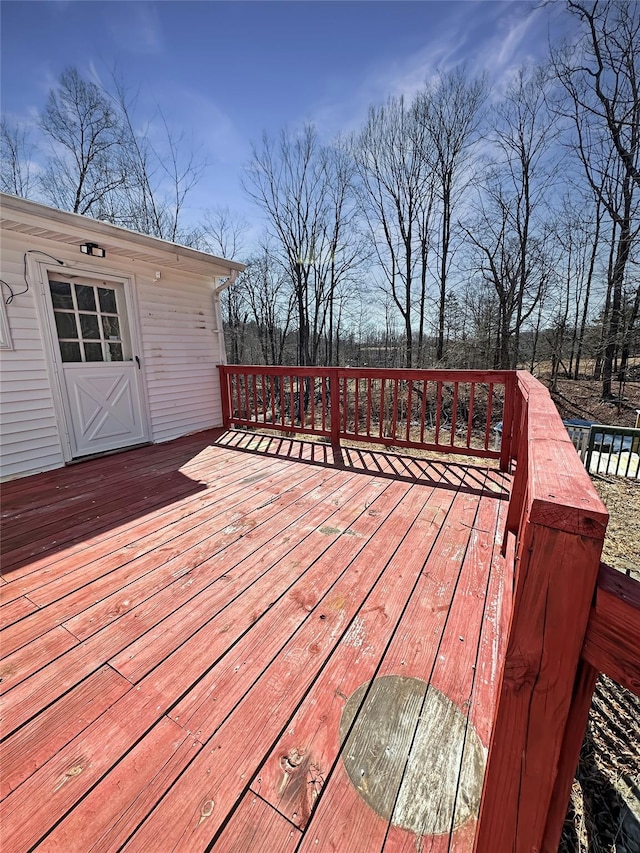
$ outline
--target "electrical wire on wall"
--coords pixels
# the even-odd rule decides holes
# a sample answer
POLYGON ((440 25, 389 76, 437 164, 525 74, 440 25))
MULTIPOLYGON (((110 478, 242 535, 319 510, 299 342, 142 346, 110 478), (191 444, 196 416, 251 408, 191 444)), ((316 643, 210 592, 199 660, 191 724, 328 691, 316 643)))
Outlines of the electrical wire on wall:
POLYGON ((29 283, 27 277, 27 256, 31 254, 38 254, 46 256, 60 265, 64 266, 64 262, 43 251, 37 250, 29 250, 24 253, 23 262, 24 263, 23 276, 25 284, 25 288, 23 290, 16 293, 10 285, 2 279, 0 279, 0 284, 7 288, 9 295, 5 300, 5 305, 11 304, 15 297, 27 293, 29 289, 29 283))

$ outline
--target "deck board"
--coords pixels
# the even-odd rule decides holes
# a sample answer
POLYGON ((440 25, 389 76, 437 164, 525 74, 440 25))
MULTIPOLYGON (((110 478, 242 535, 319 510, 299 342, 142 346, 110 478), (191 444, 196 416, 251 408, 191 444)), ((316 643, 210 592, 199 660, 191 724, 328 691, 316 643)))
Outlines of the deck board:
POLYGON ((339 729, 340 717, 347 698, 363 683, 373 676, 423 568, 426 557, 444 521, 454 494, 426 492, 424 503, 405 537, 394 552, 380 555, 389 559, 389 570, 385 572, 341 639, 336 651, 262 766, 251 787, 295 824, 305 827, 324 780, 332 768, 340 748, 339 729))
MULTIPOLYGON (((232 431, 200 434, 161 446, 143 448, 8 484, 3 489, 3 519, 11 532, 4 546, 0 644, 2 652, 2 837, 7 849, 182 850, 374 850, 445 849, 451 832, 432 836, 396 827, 397 792, 417 767, 420 711, 430 696, 446 696, 460 730, 457 781, 474 731, 485 748, 491 734, 494 694, 512 578, 499 551, 510 481, 494 469, 345 447, 338 455, 326 444, 232 431), (372 809, 346 770, 353 754, 382 738, 394 743, 400 768, 389 807, 372 809), (397 704, 408 685, 410 709, 399 731, 380 732, 378 693, 397 704)), ((472 850, 474 822, 471 818, 451 835, 454 850, 472 850)), ((384 760, 368 765, 372 790, 384 760)))

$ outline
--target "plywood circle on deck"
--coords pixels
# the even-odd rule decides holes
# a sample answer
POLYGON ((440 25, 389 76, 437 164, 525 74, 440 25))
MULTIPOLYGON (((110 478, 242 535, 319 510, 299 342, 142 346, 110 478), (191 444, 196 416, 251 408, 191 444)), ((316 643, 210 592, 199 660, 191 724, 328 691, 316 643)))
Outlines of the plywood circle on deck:
POLYGON ((442 693, 419 679, 393 675, 382 676, 374 681, 361 709, 369 683, 362 684, 350 697, 343 710, 340 727, 341 742, 345 739, 354 719, 358 715, 342 752, 342 758, 349 777, 359 794, 374 811, 395 825, 421 835, 449 833, 478 813, 485 765, 485 751, 474 728, 455 703, 442 693))

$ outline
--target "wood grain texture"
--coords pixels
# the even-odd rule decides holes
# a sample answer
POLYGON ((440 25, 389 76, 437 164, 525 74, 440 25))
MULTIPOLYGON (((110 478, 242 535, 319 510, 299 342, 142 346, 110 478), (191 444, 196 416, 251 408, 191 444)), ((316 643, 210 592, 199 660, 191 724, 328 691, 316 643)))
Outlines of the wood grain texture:
MULTIPOLYGON (((111 540, 109 547, 115 550, 89 562, 85 556, 83 565, 74 571, 65 563, 65 572, 34 589, 31 594, 40 606, 38 612, 1 632, 0 641, 5 654, 32 641, 54 626, 66 621, 66 627, 80 639, 84 639, 135 605, 136 601, 132 584, 142 576, 143 600, 166 585, 166 579, 175 580, 176 568, 170 561, 172 557, 179 557, 201 542, 208 553, 208 540, 217 532, 216 521, 223 525, 226 519, 233 518, 247 506, 246 501, 239 509, 231 496, 231 507, 224 513, 226 505, 212 505, 192 514, 176 509, 176 517, 180 520, 158 530, 156 521, 153 532, 139 540, 123 536, 120 541, 111 540), (90 609, 92 605, 98 610, 97 602, 110 598, 115 591, 118 595, 118 599, 106 601, 100 606, 109 617, 102 622, 90 609), (71 621, 75 614, 83 614, 83 620, 71 621), (157 588, 153 584, 157 578, 161 579, 157 588), (126 592, 124 596, 118 594, 124 588, 126 592)), ((49 567, 45 572, 55 574, 55 567, 49 567)))
POLYGON ((1 808, 4 846, 15 853, 28 850, 42 838, 86 793, 146 732, 161 716, 157 693, 136 688, 127 692, 101 716, 58 752, 3 801, 1 808), (46 808, 33 809, 33 802, 46 801, 46 808))
POLYGON ((215 842, 214 848, 217 853, 293 853, 300 839, 301 832, 285 819, 261 798, 250 791, 242 798, 239 805, 215 842))
MULTIPOLYGON (((12 589, 3 591, 3 597, 8 596, 11 590, 27 593, 53 578, 57 578, 115 550, 119 547, 162 527, 162 520, 169 524, 184 515, 188 515, 192 507, 197 509, 199 502, 208 502, 210 495, 197 490, 195 494, 187 495, 176 493, 167 482, 158 483, 155 499, 158 506, 154 507, 131 499, 131 489, 135 489, 134 481, 121 508, 112 512, 101 512, 99 519, 82 525, 71 525, 63 530, 59 529, 39 539, 29 536, 26 543, 3 556, 3 569, 12 589)), ((215 490, 216 475, 222 473, 223 477, 240 469, 240 462, 231 455, 210 461, 206 458, 182 467, 180 471, 184 476, 193 477, 200 483, 212 480, 211 488, 215 490), (231 469, 226 472, 225 463, 231 469)), ((94 487, 93 498, 99 500, 103 489, 109 487, 109 483, 100 482, 94 487)), ((47 486, 43 483, 42 488, 46 494, 47 486)))
MULTIPOLYGON (((321 752, 330 782, 344 769, 340 755, 340 719, 347 697, 382 673, 418 680, 421 694, 447 622, 471 611, 463 580, 465 556, 479 502, 491 507, 493 522, 506 508, 510 478, 477 467, 344 447, 338 455, 329 445, 228 430, 213 443, 200 437, 134 452, 132 464, 93 459, 86 484, 78 466, 12 492, 8 510, 18 525, 11 553, 14 578, 1 587, 11 589, 9 647, 30 661, 26 677, 9 688, 2 700, 3 760, 10 773, 3 781, 3 840, 8 849, 145 849, 237 849, 238 839, 248 849, 287 850, 297 847, 301 831, 250 788, 284 744, 307 731, 310 750, 321 752), (164 488, 154 504, 123 500, 140 476, 156 484, 179 468, 192 481, 187 490, 164 488), (59 491, 61 513, 59 536, 28 541, 29 518, 51 519, 59 491), (59 617, 80 639, 51 661, 44 653, 46 635, 62 636, 59 617), (90 529, 90 505, 107 488, 121 503, 90 529), (24 606, 24 587, 37 594, 40 611, 24 606), (449 613, 458 591, 466 603, 449 613)), ((474 725, 490 730, 491 704, 481 700, 474 725)), ((363 839, 368 837, 377 817, 361 799, 363 839)), ((352 801, 336 799, 335 818, 340 826, 352 801)), ((484 667, 487 695, 498 668, 489 660, 484 667)), ((500 647, 492 626, 486 637, 486 650, 500 647)), ((313 785, 325 799, 318 776, 313 785)))
MULTIPOLYGON (((236 638, 254 622, 286 589, 295 579, 295 567, 301 572, 309 566, 308 562, 328 548, 331 543, 326 534, 314 537, 321 551, 314 553, 312 544, 307 555, 307 536, 315 532, 316 526, 333 519, 331 500, 349 499, 362 491, 362 483, 350 482, 337 489, 327 482, 325 492, 319 487, 309 505, 312 509, 308 526, 302 523, 299 533, 306 542, 290 560, 279 561, 279 557, 286 555, 297 544, 295 534, 280 536, 278 543, 265 550, 260 559, 242 559, 248 555, 236 552, 233 559, 241 561, 233 569, 228 568, 218 585, 207 586, 199 596, 185 607, 177 607, 152 630, 111 659, 111 665, 132 681, 137 681, 170 653, 192 637, 191 654, 200 653, 200 644, 204 643, 203 653, 208 654, 212 664, 211 652, 204 637, 213 629, 218 633, 227 634, 233 630, 236 638), (211 623, 219 612, 221 617, 203 634, 197 635, 201 628, 211 623), (240 619, 234 622, 234 614, 240 609, 240 619), (237 596, 243 592, 244 596, 238 601, 237 596)), ((380 484, 370 483, 365 486, 366 494, 360 507, 350 507, 348 517, 350 523, 356 518, 367 500, 373 501, 382 491, 380 484)), ((231 636, 226 636, 221 639, 225 647, 232 641, 231 636)), ((329 526, 337 535, 343 530, 329 526)), ((204 568, 205 573, 213 567, 208 563, 204 568)), ((250 544, 248 535, 243 544, 250 544)))
MULTIPOLYGON (((407 516, 415 511, 412 501, 420 502, 420 496, 388 490, 373 503, 365 502, 368 508, 360 517, 351 520, 348 529, 351 534, 336 538, 334 534, 323 533, 321 528, 306 539, 298 554, 290 554, 298 561, 303 553, 310 566, 269 610, 258 625, 244 637, 220 665, 208 673, 174 708, 172 715, 204 741, 210 737, 224 717, 240 699, 256 678, 270 663, 291 636, 319 603, 328 586, 341 579, 345 566, 355 573, 359 563, 367 562, 367 571, 382 570, 386 556, 396 544, 390 530, 400 522, 409 523, 407 516), (373 531, 389 540, 379 554, 370 547, 373 531), (405 497, 379 528, 381 520, 400 497, 405 497)), ((341 609, 342 601, 332 598, 334 608, 341 609)))
POLYGON ((85 728, 96 719, 131 687, 130 683, 106 666, 98 670, 4 741, 1 748, 2 770, 0 777, 0 795, 2 799, 36 771, 85 728))
POLYGON ((640 695, 640 583, 601 563, 599 572, 594 605, 590 614, 582 654, 583 659, 598 671, 606 674, 636 695, 640 695))
MULTIPOLYGON (((478 504, 465 494, 457 494, 453 503, 445 527, 446 535, 438 538, 390 643, 375 674, 376 679, 396 675, 417 679, 423 684, 422 693, 415 696, 403 729, 406 739, 394 745, 400 760, 406 763, 447 617, 456 589, 478 504)), ((389 821, 375 814, 358 794, 345 771, 343 761, 338 761, 329 780, 324 787, 301 844, 300 850, 329 850, 370 851, 381 850, 388 830, 389 821)), ((395 801, 401 784, 401 777, 387 794, 395 801)), ((366 694, 359 713, 366 713, 368 698, 366 694)), ((350 748, 348 741, 343 749, 350 748)))
POLYGON ((340 721, 346 701, 362 683, 370 680, 403 612, 405 605, 415 586, 453 500, 453 494, 426 494, 427 499, 406 536, 392 555, 376 554, 377 559, 390 559, 389 565, 354 619, 327 666, 257 774, 251 787, 296 825, 305 826, 328 774, 340 752, 340 721))
POLYGON ((583 660, 578 669, 559 759, 557 772, 545 827, 541 849, 542 853, 557 853, 567 812, 567 807, 578 762, 591 706, 593 694, 599 672, 583 660))
MULTIPOLYGON (((373 561, 364 559, 351 565, 311 612, 307 619, 245 696, 236 712, 227 718, 126 848, 143 850, 150 844, 160 825, 171 828, 168 843, 175 843, 178 839, 185 847, 206 845, 216 833, 255 768, 255 755, 264 756, 280 733, 284 722, 292 713, 316 677, 325 661, 354 617, 380 572, 380 567, 373 561), (212 799, 217 807, 202 821, 199 809, 212 799), (224 765, 224 775, 218 771, 224 765)), ((393 484, 382 497, 392 500, 391 489, 401 484, 393 484)), ((360 517, 366 522, 366 512, 360 517)))
POLYGON ((575 450, 547 389, 530 375, 519 371, 517 375, 518 387, 525 398, 529 411, 527 420, 528 464, 527 476, 529 501, 528 518, 533 523, 602 540, 608 520, 608 514, 575 450))
POLYGON ((519 567, 510 632, 488 762, 476 844, 478 853, 500 850, 530 851, 541 845, 572 696, 572 691, 600 557, 601 541, 527 523, 519 545, 519 567))
MULTIPOLYGON (((406 770, 384 849, 396 853, 410 853, 418 843, 425 853, 448 850, 450 834, 477 818, 479 808, 488 741, 482 742, 470 714, 477 671, 483 623, 498 616, 486 608, 491 601, 488 595, 492 573, 501 569, 493 558, 496 542, 496 514, 490 500, 481 499, 473 525, 459 580, 424 702, 434 704, 440 728, 431 723, 433 738, 440 736, 442 757, 438 774, 432 772, 414 751, 425 740, 421 730, 427 728, 422 718, 416 730, 416 742, 409 755, 406 770), (398 831, 396 826, 407 826, 406 814, 412 814, 412 836, 398 831), (434 702, 429 696, 434 690, 447 698, 449 705, 434 702), (413 796, 416 790, 424 790, 428 807, 413 796)), ((501 588, 493 586, 491 592, 501 595, 501 588)), ((482 719, 482 732, 489 721, 482 719)), ((493 625, 494 633, 500 625, 493 625)), ((420 716, 424 719, 424 706, 420 716)))
MULTIPOLYGON (((172 779, 182 771, 199 749, 199 745, 172 721, 163 717, 90 792, 38 845, 38 851, 54 853, 61 850, 114 851, 123 843, 164 792, 168 779, 172 779)), ((162 842, 158 841, 155 849, 162 849, 162 842)))
MULTIPOLYGON (((0 629, 4 629, 16 622, 22 619, 29 614, 37 610, 37 606, 25 596, 21 596, 6 604, 0 606, 0 629)), ((2 640, 2 636, 0 633, 0 651, 4 652, 4 646, 2 640)))
POLYGON ((0 663, 0 694, 4 694, 36 672, 78 644, 78 639, 61 626, 52 629, 28 645, 3 657, 0 663))

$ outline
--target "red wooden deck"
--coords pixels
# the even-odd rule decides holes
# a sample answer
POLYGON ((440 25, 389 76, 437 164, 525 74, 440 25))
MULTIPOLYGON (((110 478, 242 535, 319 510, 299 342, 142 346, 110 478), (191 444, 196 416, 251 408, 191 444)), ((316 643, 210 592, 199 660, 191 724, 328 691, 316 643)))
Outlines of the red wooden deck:
POLYGON ((193 436, 13 482, 3 487, 3 574, 0 586, 2 727, 1 836, 2 850, 254 851, 471 851, 511 606, 513 552, 500 556, 511 478, 494 469, 345 448, 338 459, 329 445, 231 431, 193 436))

